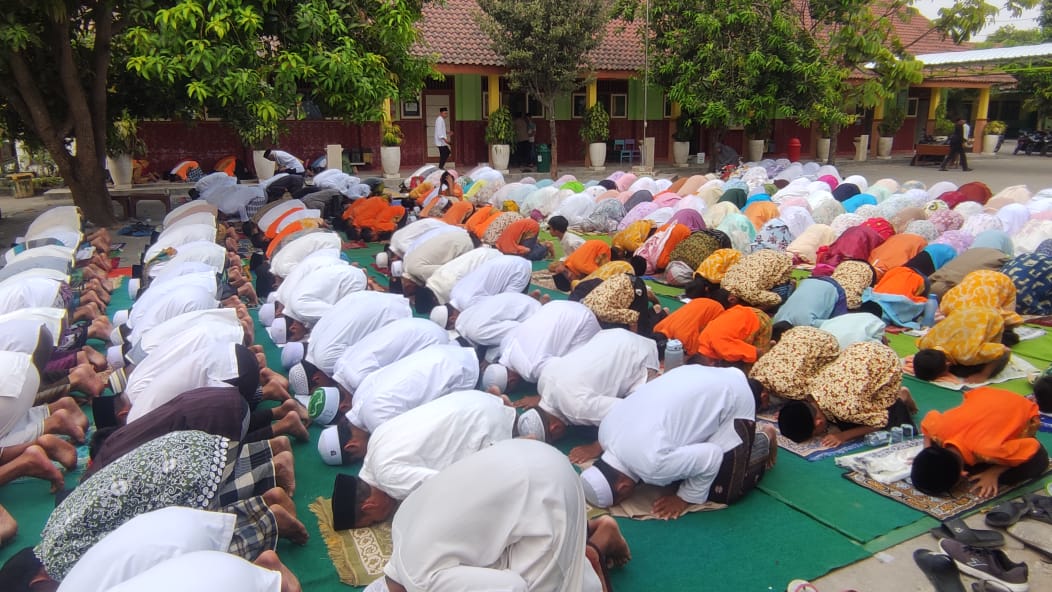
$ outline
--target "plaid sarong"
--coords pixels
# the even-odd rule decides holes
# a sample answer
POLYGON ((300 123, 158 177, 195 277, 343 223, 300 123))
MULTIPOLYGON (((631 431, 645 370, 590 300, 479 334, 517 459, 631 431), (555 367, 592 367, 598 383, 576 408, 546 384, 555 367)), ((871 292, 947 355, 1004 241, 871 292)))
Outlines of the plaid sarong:
POLYGON ((278 538, 278 528, 275 517, 261 496, 256 496, 222 507, 221 512, 233 514, 237 517, 231 542, 228 548, 229 552, 243 558, 248 561, 254 561, 263 551, 275 549, 278 538))
POLYGON ((220 506, 227 506, 252 497, 259 496, 276 486, 275 469, 273 462, 273 453, 268 441, 244 443, 233 458, 229 459, 224 482, 218 493, 220 506))

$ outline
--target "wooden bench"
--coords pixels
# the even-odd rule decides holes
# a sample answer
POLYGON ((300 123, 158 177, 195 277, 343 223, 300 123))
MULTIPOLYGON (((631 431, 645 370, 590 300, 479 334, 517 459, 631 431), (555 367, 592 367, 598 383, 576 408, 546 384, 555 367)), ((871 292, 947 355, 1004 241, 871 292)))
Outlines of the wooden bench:
POLYGON ((155 193, 135 193, 113 194, 111 191, 111 199, 121 205, 123 210, 123 220, 132 217, 137 217, 137 206, 140 202, 147 201, 156 201, 162 203, 166 214, 173 209, 171 192, 168 189, 161 192, 155 193))
POLYGON ((940 164, 949 152, 949 145, 945 144, 915 144, 915 153, 909 165, 914 167, 918 162, 924 164, 940 164))

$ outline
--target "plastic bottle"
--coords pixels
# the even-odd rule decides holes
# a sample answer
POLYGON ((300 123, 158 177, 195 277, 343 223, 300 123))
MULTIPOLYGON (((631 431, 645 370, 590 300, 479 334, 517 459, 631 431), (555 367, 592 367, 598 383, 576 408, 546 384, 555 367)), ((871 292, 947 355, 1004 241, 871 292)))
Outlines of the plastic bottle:
POLYGON ((927 302, 925 304, 921 324, 922 328, 927 328, 932 327, 935 323, 935 317, 939 305, 937 297, 933 294, 929 294, 927 302))
POLYGON ((682 365, 684 357, 683 345, 679 340, 671 339, 666 344, 664 362, 664 371, 667 372, 682 365))

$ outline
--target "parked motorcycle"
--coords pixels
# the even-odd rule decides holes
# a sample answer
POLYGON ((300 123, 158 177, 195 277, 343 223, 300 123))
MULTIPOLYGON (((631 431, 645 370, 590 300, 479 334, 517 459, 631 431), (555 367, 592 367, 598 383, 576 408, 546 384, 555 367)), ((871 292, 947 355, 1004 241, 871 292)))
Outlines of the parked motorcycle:
POLYGON ((1013 154, 1017 154, 1021 151, 1027 155, 1031 155, 1036 152, 1042 156, 1047 156, 1050 149, 1052 149, 1052 133, 1048 132, 1037 131, 1021 130, 1018 138, 1016 147, 1013 154))

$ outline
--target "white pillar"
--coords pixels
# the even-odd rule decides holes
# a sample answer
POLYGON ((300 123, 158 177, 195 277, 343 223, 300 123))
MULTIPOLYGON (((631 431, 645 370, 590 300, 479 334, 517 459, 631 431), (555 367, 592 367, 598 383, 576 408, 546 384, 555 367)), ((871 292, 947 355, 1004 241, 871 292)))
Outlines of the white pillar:
POLYGON ((326 149, 327 169, 333 169, 342 170, 342 145, 338 144, 327 144, 326 149))

